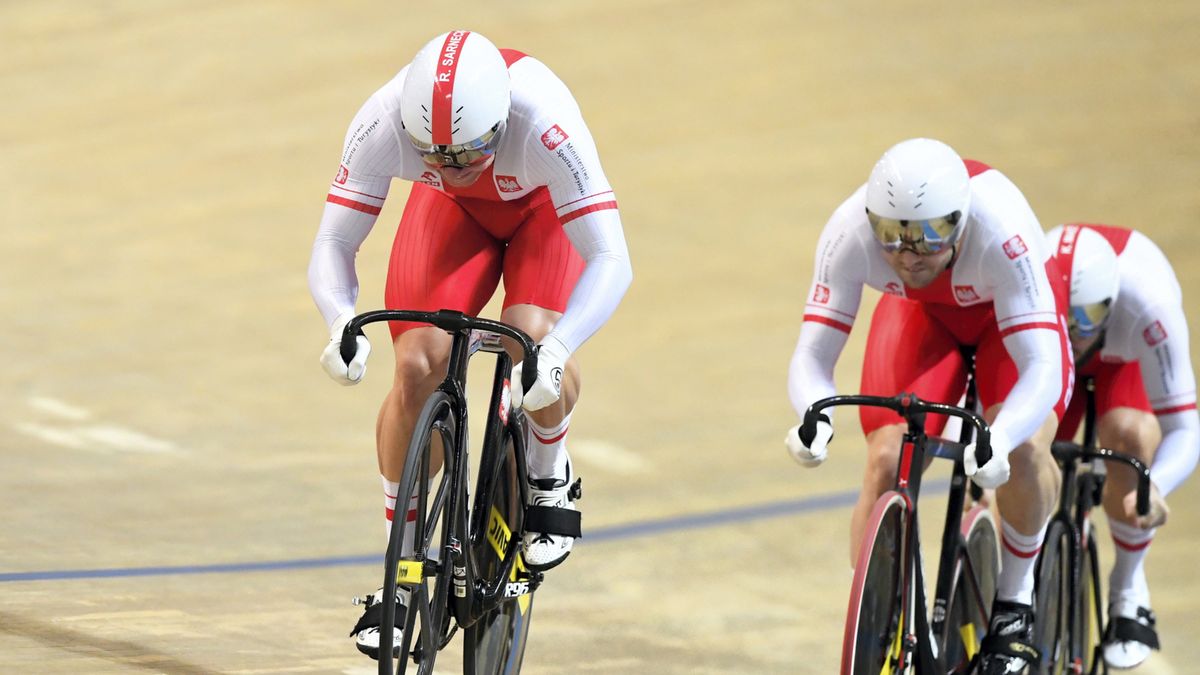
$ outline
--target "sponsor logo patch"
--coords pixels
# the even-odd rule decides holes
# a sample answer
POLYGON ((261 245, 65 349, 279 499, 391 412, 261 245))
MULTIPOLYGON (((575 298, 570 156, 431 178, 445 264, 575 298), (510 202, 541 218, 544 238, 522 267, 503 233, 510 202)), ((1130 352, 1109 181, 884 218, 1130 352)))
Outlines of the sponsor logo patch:
POLYGON ((903 292, 901 287, 899 283, 892 281, 894 282, 888 282, 885 286, 884 291, 889 294, 897 296, 903 296, 903 292))
POLYGON ((523 190, 516 177, 507 175, 496 175, 496 184, 499 191, 507 193, 519 192, 523 190))
POLYGON ((1026 245, 1020 235, 1016 235, 1003 243, 1003 250, 1009 259, 1015 259, 1025 254, 1028 250, 1026 245))
POLYGON ((338 172, 335 178, 335 182, 339 184, 343 184, 347 181, 349 172, 347 167, 344 165, 340 165, 338 172))
POLYGON ((1143 337, 1148 346, 1155 346, 1166 340, 1168 336, 1160 321, 1156 321, 1143 331, 1143 337))
POLYGON ((420 182, 433 187, 441 187, 441 180, 439 175, 432 171, 427 170, 422 173, 419 179, 420 182))
POLYGON ((959 303, 966 303, 979 301, 980 297, 972 285, 954 285, 954 292, 956 299, 959 303))
POLYGON ((818 304, 826 304, 829 302, 831 295, 830 289, 826 286, 821 284, 816 284, 813 292, 812 301, 818 304))
POLYGON ((541 141, 548 150, 554 150, 569 137, 560 127, 556 124, 544 133, 541 137, 541 141))

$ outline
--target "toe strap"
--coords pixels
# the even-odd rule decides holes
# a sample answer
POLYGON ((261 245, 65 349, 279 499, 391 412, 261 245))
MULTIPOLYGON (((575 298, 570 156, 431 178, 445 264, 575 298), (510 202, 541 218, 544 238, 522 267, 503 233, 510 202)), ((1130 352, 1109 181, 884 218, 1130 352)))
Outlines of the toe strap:
POLYGON ((1011 636, 989 635, 982 640, 979 653, 1002 655, 1024 660, 1027 664, 1032 665, 1040 663, 1041 657, 1040 651, 1034 646, 1026 642, 1011 636))
MULTIPOLYGON (((377 603, 368 607, 355 626, 351 631, 349 635, 354 636, 362 630, 373 627, 377 628, 381 625, 383 609, 382 603, 377 603)), ((397 601, 394 622, 395 627, 403 629, 406 615, 406 606, 397 601)))
POLYGON ((1138 610, 1138 619, 1133 619, 1119 616, 1111 617, 1106 633, 1106 641, 1112 642, 1119 641, 1131 641, 1140 643, 1156 650, 1160 649, 1158 636, 1155 629, 1156 617, 1152 611, 1141 606, 1138 610))
POLYGON ((524 527, 526 531, 581 538, 581 514, 577 510, 536 505, 526 507, 524 527))

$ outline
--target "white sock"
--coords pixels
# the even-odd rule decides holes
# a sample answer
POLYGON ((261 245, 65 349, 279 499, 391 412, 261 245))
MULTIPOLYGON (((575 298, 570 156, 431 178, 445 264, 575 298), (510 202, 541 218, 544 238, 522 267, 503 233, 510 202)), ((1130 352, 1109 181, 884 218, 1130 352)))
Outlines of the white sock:
POLYGON ((1155 529, 1145 530, 1110 518, 1108 522, 1114 543, 1115 561, 1109 577, 1109 603, 1124 601, 1140 607, 1149 607, 1149 591, 1144 568, 1144 562, 1156 531, 1155 529))
MULTIPOLYGON (((389 481, 381 475, 385 497, 386 533, 385 545, 390 538, 395 509, 400 483, 389 481)), ((404 531, 401 546, 401 556, 409 556, 414 552, 415 528, 410 527, 404 531)), ((413 494, 410 499, 409 507, 405 515, 407 522, 413 522, 416 518, 416 511, 419 504, 419 494, 413 494)))
POLYGON ((1032 605, 1035 576, 1035 565, 1048 525, 1048 519, 1036 534, 1026 535, 1019 532, 1001 517, 1002 540, 1001 557, 1001 568, 997 583, 997 599, 999 600, 1032 605))
POLYGON ((559 424, 551 428, 543 427, 527 417, 531 433, 527 450, 527 459, 530 479, 557 478, 567 478, 567 455, 565 441, 569 428, 571 414, 567 414, 559 424))

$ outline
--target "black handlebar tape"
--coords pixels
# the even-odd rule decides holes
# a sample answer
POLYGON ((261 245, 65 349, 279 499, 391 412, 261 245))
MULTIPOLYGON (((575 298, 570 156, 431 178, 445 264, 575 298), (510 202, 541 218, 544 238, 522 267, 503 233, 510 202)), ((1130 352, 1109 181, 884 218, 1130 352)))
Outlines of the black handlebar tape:
MULTIPOLYGON (((522 370, 522 380, 521 378, 522 391, 527 393, 533 387, 537 377, 537 372, 538 358, 540 351, 540 346, 535 346, 531 353, 527 353, 522 370)), ((561 370, 558 375, 561 379, 562 374, 561 370)))
POLYGON ((1136 508, 1138 516, 1145 516, 1149 514, 1150 510, 1150 482, 1147 476, 1141 475, 1138 482, 1136 502, 1136 508))
POLYGON ((340 355, 344 363, 348 366, 351 362, 356 354, 357 348, 356 336, 363 333, 360 328, 354 333, 350 332, 355 322, 351 321, 344 327, 340 347, 340 355))
POLYGON ((990 439, 990 430, 985 426, 981 428, 977 426, 976 429, 978 433, 975 452, 977 467, 982 467, 990 461, 993 455, 990 439))

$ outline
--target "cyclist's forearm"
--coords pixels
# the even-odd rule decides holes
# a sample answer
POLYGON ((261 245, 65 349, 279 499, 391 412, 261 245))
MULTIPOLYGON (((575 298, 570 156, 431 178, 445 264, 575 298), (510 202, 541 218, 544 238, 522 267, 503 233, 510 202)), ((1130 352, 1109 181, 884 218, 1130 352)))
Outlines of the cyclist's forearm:
POLYGON ((1200 457, 1200 414, 1194 409, 1158 417, 1163 433, 1163 438, 1155 454, 1151 470, 1151 478, 1164 497, 1181 485, 1194 470, 1200 457))
POLYGON ((569 298, 564 314, 551 333, 572 353, 604 325, 615 311, 632 281, 632 269, 621 223, 615 209, 587 215, 566 225, 565 230, 572 244, 584 259, 586 265, 569 298))
POLYGON ((809 405, 818 400, 835 394, 834 367, 848 338, 848 333, 821 323, 806 321, 802 328, 789 366, 788 385, 789 398, 798 415, 802 416, 809 405))
POLYGON ((331 325, 338 316, 354 309, 359 288, 355 267, 355 255, 376 221, 376 216, 355 212, 347 213, 344 207, 326 203, 324 216, 313 246, 308 272, 308 277, 310 292, 327 325, 331 325))
POLYGON ((993 446, 993 451, 1007 453, 1033 436, 1051 414, 1063 391, 1063 369, 1059 331, 1047 328, 1031 328, 1013 333, 1004 338, 1004 344, 1018 369, 1018 378, 992 425, 997 433, 993 436, 1008 440, 1011 447, 1004 448, 993 446))

